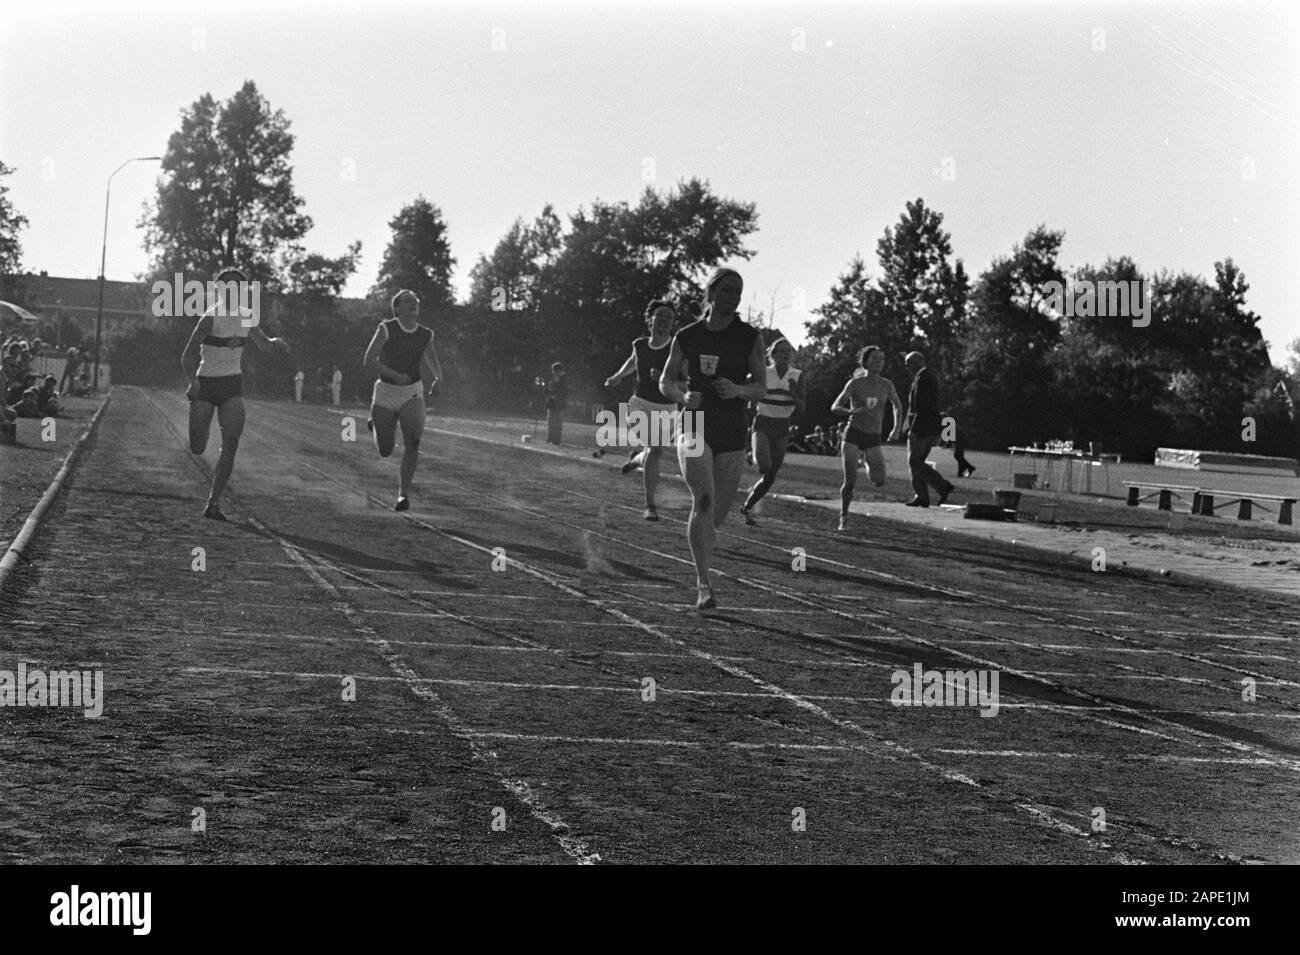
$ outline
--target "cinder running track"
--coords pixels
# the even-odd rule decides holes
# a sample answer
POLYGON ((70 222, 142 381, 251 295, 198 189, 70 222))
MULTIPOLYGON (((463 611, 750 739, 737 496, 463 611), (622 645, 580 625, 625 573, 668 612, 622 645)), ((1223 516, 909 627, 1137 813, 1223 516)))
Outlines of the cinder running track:
POLYGON ((202 462, 184 450, 186 403, 179 394, 120 388, 0 606, 0 666, 103 669, 107 687, 102 719, 63 709, 0 709, 0 862, 715 862, 1064 863, 1300 861, 1300 674, 1295 649, 1300 603, 1194 581, 1088 571, 1086 563, 866 518, 848 536, 832 533, 827 512, 775 501, 756 530, 729 522, 717 557, 719 613, 695 615, 682 484, 665 479, 660 524, 640 520, 639 482, 588 462, 428 432, 410 513, 392 513, 397 459, 379 460, 359 418, 357 441, 344 442, 337 411, 251 400, 224 526, 199 517, 218 437, 202 462), (922 669, 998 671, 1000 709, 988 718, 973 706, 894 707, 892 673, 922 669))

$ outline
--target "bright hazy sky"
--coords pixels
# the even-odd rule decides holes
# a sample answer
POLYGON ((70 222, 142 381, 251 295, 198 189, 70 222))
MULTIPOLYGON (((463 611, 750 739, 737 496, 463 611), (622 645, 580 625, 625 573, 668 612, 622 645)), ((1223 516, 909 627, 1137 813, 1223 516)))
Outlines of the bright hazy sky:
MULTIPOLYGON (((1214 261, 1231 255, 1244 269, 1275 362, 1300 332, 1299 18, 1296 3, 936 3, 887 4, 557 3, 498 4, 106 3, 89 6, 41 0, 20 11, 6 4, 0 44, 0 159, 18 171, 8 179, 11 200, 31 223, 22 235, 24 269, 77 278, 98 275, 105 179, 127 157, 162 154, 183 110, 206 91, 225 101, 248 79, 293 123, 295 184, 314 223, 307 249, 338 256, 352 239, 363 241, 361 269, 346 291, 361 296, 375 279, 394 213, 421 193, 440 208, 449 227, 459 294, 466 292, 469 270, 519 215, 530 221, 550 201, 562 217, 595 199, 636 202, 651 171, 658 188, 698 175, 724 196, 757 204, 753 260, 740 264, 748 305, 777 308, 777 325, 801 341, 804 321, 858 251, 875 274, 875 243, 909 200, 919 196, 943 214, 955 251, 974 277, 1039 223, 1066 233, 1061 262, 1069 268, 1127 254, 1148 274, 1162 268, 1212 277, 1214 261)), ((137 162, 114 178, 106 275, 133 279, 147 264, 136 223, 158 173, 155 164, 137 162)))

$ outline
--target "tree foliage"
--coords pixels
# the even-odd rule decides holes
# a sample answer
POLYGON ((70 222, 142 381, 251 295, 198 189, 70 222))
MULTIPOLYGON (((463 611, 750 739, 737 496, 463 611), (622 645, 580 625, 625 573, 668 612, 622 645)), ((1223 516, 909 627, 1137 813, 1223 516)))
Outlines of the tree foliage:
POLYGON ((440 209, 420 195, 401 209, 389 223, 392 235, 382 260, 377 281, 371 290, 371 295, 385 301, 402 289, 411 289, 418 295, 423 306, 430 309, 451 304, 454 298, 451 286, 451 276, 456 260, 451 254, 446 225, 440 209))
POLYGON ((303 257, 301 241, 313 223, 301 210, 304 202, 294 188, 289 157, 295 140, 283 111, 273 109, 250 80, 227 101, 220 104, 207 92, 181 114, 181 126, 169 139, 155 198, 147 206, 142 222, 152 278, 168 278, 175 273, 212 276, 224 267, 238 265, 252 278, 274 288, 289 284, 289 268, 303 257))

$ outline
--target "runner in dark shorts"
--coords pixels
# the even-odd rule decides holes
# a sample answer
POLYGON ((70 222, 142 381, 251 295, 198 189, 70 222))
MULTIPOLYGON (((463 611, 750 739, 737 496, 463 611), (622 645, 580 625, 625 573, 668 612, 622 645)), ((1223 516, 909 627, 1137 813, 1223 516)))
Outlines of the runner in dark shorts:
POLYGON ((186 394, 189 399, 189 447, 194 454, 202 454, 206 448, 214 412, 219 419, 222 442, 203 516, 210 519, 226 521, 218 503, 232 474, 234 460, 245 423, 245 410, 242 394, 242 357, 244 344, 250 340, 258 347, 275 346, 288 352, 288 345, 283 339, 267 337, 258 324, 260 313, 234 304, 248 301, 245 290, 249 286, 245 275, 237 269, 226 269, 214 280, 232 290, 239 288, 237 299, 221 299, 211 305, 197 323, 182 357, 182 366, 191 381, 186 394))
POLYGON ((879 374, 885 363, 884 351, 876 346, 867 346, 860 354, 860 369, 848 382, 832 406, 832 413, 850 418, 842 441, 841 452, 844 479, 841 489, 841 510, 838 530, 847 530, 849 510, 853 497, 859 458, 865 457, 869 476, 874 486, 883 487, 886 477, 885 462, 882 447, 882 420, 886 401, 894 406, 894 428, 888 440, 896 440, 900 432, 902 405, 894 385, 879 374))
POLYGON ((787 339, 782 338, 773 343, 768 352, 770 360, 765 371, 766 396, 758 404, 752 427, 751 439, 753 458, 760 475, 759 481, 754 484, 741 508, 741 515, 750 526, 757 523, 751 512, 772 486, 782 465, 789 439, 789 426, 793 417, 803 413, 803 380, 800 370, 790 366, 794 349, 787 339))
POLYGON ((760 401, 766 396, 766 360, 760 333, 736 315, 744 286, 740 275, 731 269, 717 269, 706 283, 707 304, 703 318, 678 332, 660 379, 660 390, 667 398, 684 404, 682 434, 678 440, 678 459, 693 500, 688 526, 688 538, 697 573, 697 610, 716 608, 709 575, 717 528, 723 524, 736 492, 747 438, 746 401, 760 401), (679 382, 684 367, 688 383, 684 391, 679 382))
POLYGON ((648 305, 645 316, 650 336, 638 338, 633 342, 633 350, 619 371, 604 381, 605 387, 611 388, 629 374, 636 374, 636 391, 627 404, 629 418, 634 413, 646 421, 645 447, 633 447, 622 469, 624 475, 639 467, 643 468, 646 507, 643 516, 648 521, 658 521, 655 493, 659 480, 662 452, 675 438, 675 429, 665 429, 661 423, 677 418, 678 408, 677 403, 665 401, 658 384, 662 369, 670 354, 672 330, 677 315, 670 304, 657 299, 648 305))

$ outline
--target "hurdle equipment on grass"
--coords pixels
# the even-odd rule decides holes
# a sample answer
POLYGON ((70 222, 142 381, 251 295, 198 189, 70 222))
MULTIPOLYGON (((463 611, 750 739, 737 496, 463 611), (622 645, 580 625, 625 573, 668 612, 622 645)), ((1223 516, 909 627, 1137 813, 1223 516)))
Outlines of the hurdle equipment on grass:
POLYGON ((1196 487, 1170 484, 1161 482, 1132 482, 1126 481, 1122 484, 1128 488, 1128 506, 1136 507, 1142 501, 1159 496, 1158 509, 1163 510, 1172 510, 1172 497, 1183 499, 1188 496, 1194 497, 1198 490, 1196 487), (1153 492, 1143 495, 1139 492, 1147 490, 1153 492))
POLYGON ((1177 485, 1158 482, 1126 482, 1122 484, 1128 488, 1128 506, 1138 506, 1140 502, 1159 496, 1159 510, 1172 510, 1172 500, 1175 496, 1181 499, 1191 498, 1191 514, 1210 517, 1215 516, 1215 509, 1238 504, 1237 520, 1251 520, 1254 506, 1268 509, 1262 502, 1277 502, 1278 524, 1292 525, 1293 507, 1297 500, 1295 497, 1177 485), (1143 489, 1152 492, 1143 495, 1143 489))
POLYGON ((1243 469, 1250 471, 1288 471, 1300 477, 1300 461, 1291 458, 1223 452, 1158 448, 1154 460, 1155 466, 1198 470, 1243 469))
POLYGON ((1276 502, 1278 510, 1277 524, 1292 525, 1292 510, 1297 498, 1281 496, 1209 489, 1198 489, 1193 501, 1192 513, 1210 517, 1214 516, 1216 507, 1225 507, 1234 503, 1238 504, 1237 520, 1251 520, 1253 507, 1258 505, 1263 509, 1269 509, 1259 502, 1268 501, 1276 502), (1216 498, 1227 499, 1216 502, 1216 498))

